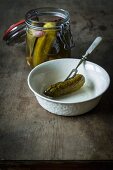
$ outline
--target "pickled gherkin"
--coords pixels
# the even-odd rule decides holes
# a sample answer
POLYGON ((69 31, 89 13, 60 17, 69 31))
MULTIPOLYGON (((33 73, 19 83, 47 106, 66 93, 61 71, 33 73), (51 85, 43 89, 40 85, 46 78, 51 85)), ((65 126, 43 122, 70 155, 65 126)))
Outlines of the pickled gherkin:
POLYGON ((27 38, 26 40, 27 50, 26 48, 27 52, 27 56, 26 58, 27 60, 27 64, 33 66, 32 57, 33 52, 36 39, 35 35, 34 37, 33 34, 33 30, 28 30, 26 34, 27 38))
POLYGON ((34 67, 39 64, 47 60, 48 58, 48 54, 53 44, 53 43, 56 38, 56 30, 54 29, 48 30, 49 27, 50 28, 55 27, 56 23, 55 25, 55 22, 48 22, 42 27, 47 29, 47 30, 44 31, 44 35, 38 38, 35 45, 33 53, 33 65, 34 67))
POLYGON ((85 77, 81 74, 75 74, 77 75, 72 78, 68 78, 70 79, 60 82, 59 82, 48 87, 44 92, 45 95, 51 97, 57 97, 68 94, 74 92, 78 90, 84 85, 85 81, 85 77))

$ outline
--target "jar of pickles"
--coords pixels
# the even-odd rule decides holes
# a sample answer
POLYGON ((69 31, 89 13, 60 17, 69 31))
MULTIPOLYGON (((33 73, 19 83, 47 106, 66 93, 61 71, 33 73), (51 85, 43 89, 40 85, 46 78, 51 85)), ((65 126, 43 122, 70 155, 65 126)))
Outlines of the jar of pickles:
POLYGON ((38 65, 39 64, 52 59, 64 58, 71 57, 71 49, 74 45, 70 28, 70 17, 68 11, 62 10, 64 9, 52 8, 37 8, 39 9, 29 10, 25 16, 26 30, 26 56, 27 64, 32 67, 34 67, 38 65))
POLYGON ((12 25, 5 31, 3 36, 3 40, 5 40, 8 45, 14 45, 15 43, 19 43, 25 41, 26 38, 26 56, 27 64, 32 68, 38 65, 39 64, 52 59, 64 58, 71 57, 71 48, 75 46, 73 40, 70 27, 70 16, 68 11, 62 9, 49 7, 45 7, 43 8, 39 8, 31 10, 27 12, 24 19, 12 25))

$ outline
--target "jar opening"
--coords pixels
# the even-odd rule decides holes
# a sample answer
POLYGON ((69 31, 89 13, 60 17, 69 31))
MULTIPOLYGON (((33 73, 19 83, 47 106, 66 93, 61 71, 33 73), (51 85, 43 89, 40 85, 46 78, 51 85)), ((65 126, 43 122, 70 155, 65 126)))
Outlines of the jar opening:
POLYGON ((25 14, 25 18, 26 24, 30 27, 31 27, 35 29, 44 29, 43 26, 45 23, 50 22, 54 22, 56 23, 55 28, 59 28, 61 25, 66 23, 69 22, 70 18, 68 11, 62 9, 49 7, 44 7, 46 8, 39 8, 28 11, 26 15, 25 14))

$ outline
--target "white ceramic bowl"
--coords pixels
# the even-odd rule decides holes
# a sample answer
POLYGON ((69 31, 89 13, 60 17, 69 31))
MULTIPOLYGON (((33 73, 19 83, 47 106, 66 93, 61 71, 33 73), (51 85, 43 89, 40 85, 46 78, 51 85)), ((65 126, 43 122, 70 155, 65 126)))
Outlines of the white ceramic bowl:
POLYGON ((45 96, 44 96, 43 92, 48 86, 57 82, 60 81, 64 80, 73 68, 75 68, 77 64, 80 60, 78 59, 69 59, 65 58, 67 59, 59 59, 46 62, 37 66, 29 73, 28 78, 28 85, 29 87, 36 97, 40 105, 45 109, 50 112, 58 115, 69 116, 79 115, 87 112, 94 108, 98 103, 99 102, 102 95, 107 89, 109 85, 110 81, 109 75, 108 74, 103 68, 98 65, 91 62, 87 61, 79 66, 78 71, 78 73, 84 74, 85 78, 85 83, 81 89, 77 91, 61 97, 54 99, 49 98, 45 96))

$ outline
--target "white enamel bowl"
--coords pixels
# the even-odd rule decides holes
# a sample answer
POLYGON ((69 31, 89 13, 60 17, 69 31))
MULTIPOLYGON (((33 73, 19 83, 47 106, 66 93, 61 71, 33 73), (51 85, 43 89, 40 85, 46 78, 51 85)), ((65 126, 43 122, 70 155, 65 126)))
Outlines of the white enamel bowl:
POLYGON ((59 59, 46 62, 37 66, 29 73, 28 78, 28 85, 29 87, 36 97, 40 105, 45 109, 50 112, 58 115, 69 116, 73 116, 82 114, 87 112, 94 108, 98 103, 100 100, 102 95, 107 89, 109 85, 110 81, 109 75, 108 74, 103 68, 98 65, 91 62, 87 61, 85 63, 80 65, 78 69, 78 73, 83 74, 85 78, 85 83, 83 87, 81 89, 77 91, 61 97, 53 99, 44 96, 43 91, 50 85, 60 81, 64 80, 73 68, 75 68, 77 64, 80 60, 78 59, 69 59, 65 58, 67 59, 59 59))

